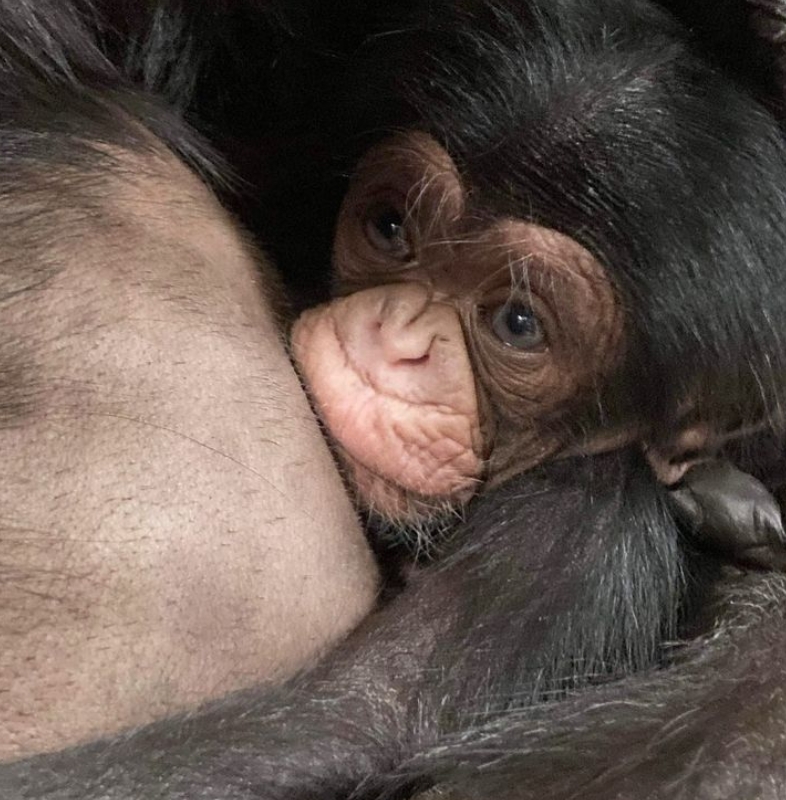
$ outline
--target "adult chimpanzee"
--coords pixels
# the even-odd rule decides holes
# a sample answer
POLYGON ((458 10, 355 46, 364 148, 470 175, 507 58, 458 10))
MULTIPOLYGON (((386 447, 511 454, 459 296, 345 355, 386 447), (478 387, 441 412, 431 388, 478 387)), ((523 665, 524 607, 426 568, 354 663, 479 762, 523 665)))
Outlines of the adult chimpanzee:
POLYGON ((270 302, 275 281, 260 282, 258 254, 184 162, 211 176, 216 168, 186 125, 121 79, 87 35, 75 4, 0 3, 0 451, 0 760, 63 746, 186 708, 203 699, 268 678, 281 680, 312 659, 364 618, 377 598, 376 566, 284 349, 270 302))
MULTIPOLYGON (((576 325, 559 303, 573 296, 566 259, 578 253, 578 281, 590 274, 602 297, 610 274, 613 296, 600 305, 622 309, 617 360, 588 379, 589 403, 544 428, 591 450, 600 427, 665 450, 698 420, 714 432, 760 422, 778 402, 784 345, 776 323, 785 301, 777 260, 783 243, 784 199, 776 187, 786 156, 775 122, 758 105, 691 54, 679 27, 644 3, 547 6, 469 2, 392 14, 347 67, 364 92, 351 91, 360 132, 398 127, 397 158, 414 149, 420 171, 430 163, 413 145, 422 141, 460 177, 460 202, 472 211, 467 221, 502 238, 473 239, 473 225, 436 232, 435 247, 498 250, 531 268, 514 277, 513 288, 530 303, 535 294, 554 331, 576 325), (390 119, 375 104, 380 97, 390 101, 390 119), (771 223, 763 240, 761 214, 771 223), (763 292, 752 300, 751 281, 763 292)), ((618 738, 635 749, 622 770, 609 776, 623 792, 628 773, 652 756, 642 743, 669 748, 671 739, 652 742, 649 730, 683 711, 686 700, 720 701, 715 684, 703 692, 691 677, 734 650, 719 649, 691 662, 681 677, 609 687, 547 709, 510 712, 559 685, 651 663, 660 636, 672 623, 681 583, 681 562, 674 524, 638 445, 612 452, 557 460, 479 499, 435 566, 416 574, 406 589, 318 669, 274 695, 245 694, 186 718, 163 722, 123 739, 12 767, 0 776, 10 797, 238 797, 327 796, 420 786, 438 779, 462 783, 466 794, 536 796, 612 791, 586 784, 618 738), (594 722, 604 698, 618 701, 609 728, 580 735, 594 722), (629 720, 628 698, 659 698, 629 720), (569 769, 544 776, 561 753, 569 769), (566 727, 580 728, 572 749, 566 727)), ((390 186, 382 186, 383 204, 357 220, 372 244, 395 239, 390 230, 417 223, 432 182, 417 179, 391 217, 390 186)), ((755 755, 750 755, 735 784, 764 786, 774 772, 757 773, 755 755)), ((500 286, 503 314, 489 313, 492 331, 509 320, 511 281, 500 286)), ((455 195, 443 192, 432 211, 440 211, 455 195)), ((663 775, 655 771, 649 784, 660 792, 663 775)), ((724 673, 739 691, 733 663, 724 673)), ((665 776, 683 767, 676 755, 665 776)), ((364 151, 369 140, 348 137, 364 151)), ((364 165, 354 184, 364 187, 364 165)), ((691 738, 677 728, 679 745, 691 738)))

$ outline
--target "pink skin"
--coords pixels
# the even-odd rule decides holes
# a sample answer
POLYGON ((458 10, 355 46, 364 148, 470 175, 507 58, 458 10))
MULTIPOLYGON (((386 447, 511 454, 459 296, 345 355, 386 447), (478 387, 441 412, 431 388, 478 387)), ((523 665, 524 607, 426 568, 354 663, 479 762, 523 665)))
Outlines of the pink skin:
POLYGON ((407 493, 433 498, 463 501, 473 494, 482 473, 481 440, 475 383, 458 314, 452 306, 433 301, 430 291, 420 283, 406 283, 365 290, 306 312, 296 323, 292 338, 294 355, 319 412, 347 459, 361 499, 380 513, 400 517, 407 493))

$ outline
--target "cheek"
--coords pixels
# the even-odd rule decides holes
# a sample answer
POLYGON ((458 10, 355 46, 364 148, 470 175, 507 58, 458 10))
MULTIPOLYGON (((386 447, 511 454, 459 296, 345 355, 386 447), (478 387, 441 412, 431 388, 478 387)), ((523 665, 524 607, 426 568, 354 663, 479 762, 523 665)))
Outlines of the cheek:
POLYGON ((404 285, 366 290, 304 314, 293 330, 294 355, 321 416, 345 456, 362 499, 384 513, 397 517, 396 491, 390 492, 390 483, 402 491, 437 499, 464 500, 473 492, 482 471, 481 441, 474 379, 457 313, 450 307, 426 302, 420 286, 404 285))

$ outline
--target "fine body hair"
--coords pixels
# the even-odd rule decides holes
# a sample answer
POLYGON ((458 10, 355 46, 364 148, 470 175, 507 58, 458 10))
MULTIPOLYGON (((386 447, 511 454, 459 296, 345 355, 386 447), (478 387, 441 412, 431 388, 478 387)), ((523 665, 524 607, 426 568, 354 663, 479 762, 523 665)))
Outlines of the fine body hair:
MULTIPOLYGON (((5 323, 0 331, 0 425, 34 409, 37 390, 45 383, 36 374, 35 340, 47 334, 25 325, 11 325, 11 311, 30 301, 28 295, 45 287, 64 267, 61 244, 92 234, 98 239, 98 227, 108 226, 104 210, 120 182, 135 179, 147 168, 153 178, 162 178, 162 160, 167 152, 188 165, 209 185, 226 186, 226 169, 208 145, 157 97, 138 90, 109 60, 100 47, 94 26, 98 13, 89 2, 4 2, 0 3, 0 115, 0 234, 4 243, 0 263, 0 318, 5 314, 5 323)), ((104 231, 103 235, 124 237, 124 231, 104 231)))
MULTIPOLYGON (((65 21, 104 46, 123 79, 165 98, 173 109, 197 114, 240 172, 248 149, 293 133, 299 148, 286 147, 270 186, 285 184, 286 215, 268 210, 272 189, 239 206, 249 224, 259 222, 293 283, 315 279, 303 268, 306 253, 326 280, 329 231, 354 158, 371 142, 393 131, 421 126, 447 148, 475 187, 480 210, 528 218, 566 230, 608 266, 632 323, 620 394, 603 398, 602 415, 637 412, 653 425, 669 426, 687 394, 695 397, 703 416, 729 425, 778 414, 783 370, 784 277, 780 264, 786 243, 786 150, 776 121, 758 101, 702 58, 673 19, 647 2, 445 2, 350 5, 329 28, 353 20, 326 50, 327 33, 307 30, 294 46, 276 17, 286 6, 273 3, 258 16, 256 3, 191 12, 175 3, 157 3, 134 31, 108 27, 109 11, 94 24, 78 16, 89 6, 69 4, 65 21), (291 105, 270 88, 270 103, 249 117, 254 91, 227 102, 220 54, 237 46, 238 27, 253 18, 271 49, 282 36, 288 86, 305 84, 316 63, 333 65, 291 105), (294 245, 286 245, 316 210, 325 217, 294 245)), ((732 601, 752 606, 740 615, 723 610, 723 624, 662 672, 634 673, 670 663, 664 647, 701 593, 714 585, 716 563, 706 556, 699 570, 638 447, 550 463, 479 499, 433 564, 417 572, 401 593, 315 669, 275 692, 252 691, 123 736, 0 769, 3 796, 54 800, 102 798, 401 797, 440 782, 470 797, 603 797, 674 796, 672 778, 700 797, 759 795, 782 774, 782 728, 766 704, 780 710, 783 582, 759 576, 732 601), (726 708, 724 691, 740 702, 726 708)), ((234 58, 228 74, 269 80, 270 50, 249 59, 234 58)), ((285 25, 317 24, 327 7, 316 2, 297 5, 285 25)), ((75 59, 83 46, 49 27, 37 41, 43 53, 52 37, 75 59)), ((29 3, 23 13, 43 14, 49 25, 55 3, 29 3)), ((103 80, 87 70, 79 79, 100 92, 103 80)), ((0 8, 17 21, 24 19, 10 1, 0 8)))

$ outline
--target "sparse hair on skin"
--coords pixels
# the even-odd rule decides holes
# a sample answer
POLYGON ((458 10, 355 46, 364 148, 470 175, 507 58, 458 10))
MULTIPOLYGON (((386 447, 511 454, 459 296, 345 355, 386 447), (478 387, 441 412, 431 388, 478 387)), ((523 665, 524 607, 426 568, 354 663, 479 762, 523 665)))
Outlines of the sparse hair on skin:
POLYGON ((97 11, 89 0, 74 2, 0 0, 0 187, 0 237, 4 243, 0 263, 0 320, 5 312, 6 322, 0 329, 0 424, 34 408, 41 383, 36 376, 35 340, 44 332, 9 324, 10 305, 26 302, 26 296, 46 286, 63 268, 58 255, 59 243, 91 235, 97 224, 107 225, 104 212, 119 182, 138 179, 147 167, 155 177, 167 171, 162 165, 167 150, 173 158, 188 165, 208 186, 227 188, 227 171, 218 155, 166 105, 134 87, 104 55, 96 42, 97 11))
MULTIPOLYGON (((402 798, 442 781, 462 796, 548 800, 567 797, 671 796, 675 787, 696 787, 695 797, 760 795, 779 783, 783 755, 782 696, 786 591, 780 577, 754 576, 740 603, 756 607, 740 615, 723 612, 717 631, 691 613, 717 580, 720 562, 705 554, 697 561, 638 447, 551 462, 478 499, 430 566, 416 572, 407 586, 319 666, 277 692, 250 691, 111 740, 15 765, 0 773, 0 787, 30 800, 123 800, 143 797, 402 798), (680 654, 668 645, 691 622, 709 635, 680 654)), ((141 85, 162 92, 176 107, 200 111, 209 125, 251 149, 260 133, 303 136, 282 162, 285 214, 277 216, 266 193, 245 218, 265 221, 277 252, 294 279, 327 272, 333 223, 353 165, 371 143, 401 130, 425 130, 453 156, 479 216, 525 218, 570 234, 607 267, 629 320, 629 347, 614 392, 598 398, 597 420, 639 415, 666 434, 691 396, 698 414, 721 425, 780 414, 784 378, 786 299, 786 149, 777 122, 758 101, 704 59, 682 27, 647 0, 450 0, 297 4, 335 15, 330 32, 353 20, 333 49, 282 53, 288 86, 305 87, 315 65, 329 64, 293 102, 291 127, 282 124, 287 102, 269 112, 254 89, 227 102, 220 55, 239 47, 225 80, 254 88, 272 54, 245 52, 243 23, 255 17, 256 4, 188 6, 174 2, 161 4, 156 23, 131 46, 130 62, 141 85), (193 31, 205 31, 204 52, 196 57, 193 31), (313 115, 308 132, 297 128, 306 107, 313 115), (166 56, 169 35, 184 48, 166 56)), ((285 3, 264 5, 262 28, 285 3)))
POLYGON ((149 94, 140 91, 105 57, 97 42, 97 13, 90 0, 63 3, 46 0, 39 2, 0 0, 0 12, 5 20, 0 33, 0 103, 3 124, 0 133, 0 202, 4 202, 4 223, 11 232, 21 226, 30 235, 30 243, 47 240, 50 220, 34 223, 46 205, 52 214, 69 212, 64 203, 57 203, 66 191, 69 198, 94 197, 97 186, 113 174, 124 172, 124 161, 116 155, 124 151, 152 154, 164 146, 205 180, 220 185, 226 184, 220 159, 194 131, 184 124, 179 115, 149 94), (25 203, 12 203, 15 198, 24 198, 40 211, 25 217, 25 203), (12 217, 15 207, 22 208, 12 217))

